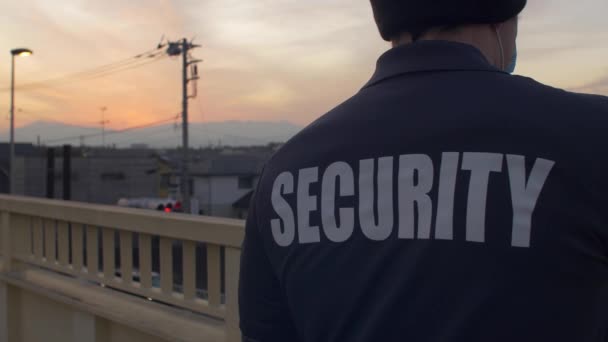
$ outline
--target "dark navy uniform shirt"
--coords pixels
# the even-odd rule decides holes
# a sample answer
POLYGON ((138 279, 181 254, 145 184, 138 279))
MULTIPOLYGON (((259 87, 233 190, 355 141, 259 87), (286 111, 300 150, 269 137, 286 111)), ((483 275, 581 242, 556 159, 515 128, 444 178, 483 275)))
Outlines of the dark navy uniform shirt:
POLYGON ((358 94, 319 119, 293 138, 273 157, 263 173, 247 224, 242 258, 240 309, 242 333, 253 341, 278 342, 465 341, 608 342, 608 98, 572 93, 542 85, 529 78, 512 76, 491 66, 478 49, 454 42, 421 42, 389 50, 380 58, 375 76, 358 94))

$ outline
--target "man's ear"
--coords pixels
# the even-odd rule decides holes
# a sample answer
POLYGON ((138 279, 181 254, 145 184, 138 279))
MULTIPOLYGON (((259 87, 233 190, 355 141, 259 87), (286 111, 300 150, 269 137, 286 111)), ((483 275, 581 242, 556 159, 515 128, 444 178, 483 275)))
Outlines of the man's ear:
POLYGON ((504 70, 506 66, 505 62, 504 49, 503 41, 501 35, 501 28, 503 27, 502 23, 494 23, 496 24, 491 24, 491 27, 494 31, 496 36, 499 49, 500 59, 500 70, 504 70))

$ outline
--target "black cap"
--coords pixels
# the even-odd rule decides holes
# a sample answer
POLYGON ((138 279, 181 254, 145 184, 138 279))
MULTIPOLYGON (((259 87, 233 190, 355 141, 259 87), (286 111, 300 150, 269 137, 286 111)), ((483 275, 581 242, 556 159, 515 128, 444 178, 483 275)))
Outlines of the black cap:
POLYGON ((371 0, 374 15, 382 36, 387 41, 395 38, 398 34, 406 32, 417 34, 434 27, 468 24, 481 24, 500 23, 508 20, 519 14, 526 7, 527 0, 371 0))

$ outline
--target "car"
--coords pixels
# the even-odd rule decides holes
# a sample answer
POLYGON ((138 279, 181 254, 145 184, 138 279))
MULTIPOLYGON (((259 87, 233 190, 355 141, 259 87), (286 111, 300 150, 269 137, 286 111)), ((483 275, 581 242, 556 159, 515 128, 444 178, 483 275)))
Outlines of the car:
POLYGON ((175 199, 167 198, 121 198, 116 204, 121 207, 136 208, 152 210, 163 211, 167 213, 176 212, 183 212, 183 208, 181 202, 175 199))

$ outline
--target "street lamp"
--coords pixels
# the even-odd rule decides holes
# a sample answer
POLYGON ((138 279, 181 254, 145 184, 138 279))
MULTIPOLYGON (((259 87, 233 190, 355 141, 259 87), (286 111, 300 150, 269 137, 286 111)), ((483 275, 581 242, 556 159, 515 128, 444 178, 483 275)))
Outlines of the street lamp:
POLYGON ((33 54, 32 50, 25 48, 19 48, 11 50, 12 59, 11 80, 11 94, 10 117, 10 145, 9 168, 9 193, 14 194, 15 178, 15 146, 14 123, 15 120, 14 115, 14 101, 15 79, 15 56, 29 56, 33 54))

